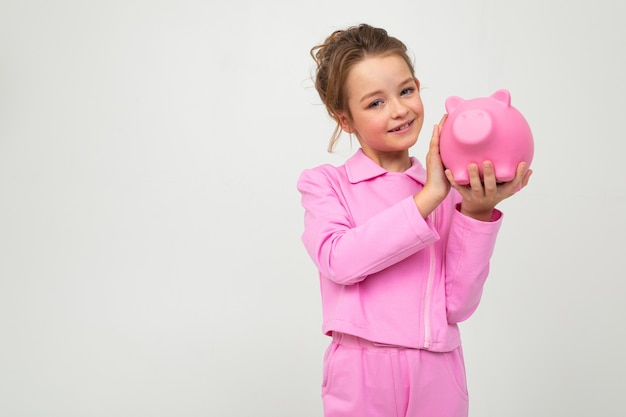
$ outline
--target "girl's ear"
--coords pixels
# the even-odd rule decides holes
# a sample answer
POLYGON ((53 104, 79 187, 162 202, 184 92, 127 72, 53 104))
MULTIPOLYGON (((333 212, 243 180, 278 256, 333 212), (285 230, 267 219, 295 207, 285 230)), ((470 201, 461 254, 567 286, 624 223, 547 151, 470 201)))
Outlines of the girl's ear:
POLYGON ((348 117, 343 113, 338 113, 337 117, 342 130, 349 134, 354 133, 351 123, 348 117))

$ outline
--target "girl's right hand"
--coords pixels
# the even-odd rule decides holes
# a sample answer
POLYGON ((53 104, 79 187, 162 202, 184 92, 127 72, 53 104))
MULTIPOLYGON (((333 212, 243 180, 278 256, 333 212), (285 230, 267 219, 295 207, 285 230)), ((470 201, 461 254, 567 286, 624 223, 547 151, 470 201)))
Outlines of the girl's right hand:
POLYGON ((439 143, 440 133, 448 114, 444 114, 439 123, 433 127, 433 131, 426 160, 427 179, 423 189, 413 197, 421 214, 425 218, 443 201, 450 191, 451 185, 445 174, 445 170, 441 158, 439 150, 439 143))

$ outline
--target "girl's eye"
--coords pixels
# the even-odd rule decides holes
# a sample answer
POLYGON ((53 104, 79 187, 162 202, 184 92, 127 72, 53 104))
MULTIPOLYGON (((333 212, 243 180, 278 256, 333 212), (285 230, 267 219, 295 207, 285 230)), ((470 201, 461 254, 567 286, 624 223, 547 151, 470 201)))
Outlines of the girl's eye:
POLYGON ((414 88, 410 87, 403 89, 401 93, 401 95, 404 95, 409 94, 414 91, 414 88))
POLYGON ((380 107, 382 104, 382 100, 375 100, 367 107, 372 108, 380 107))

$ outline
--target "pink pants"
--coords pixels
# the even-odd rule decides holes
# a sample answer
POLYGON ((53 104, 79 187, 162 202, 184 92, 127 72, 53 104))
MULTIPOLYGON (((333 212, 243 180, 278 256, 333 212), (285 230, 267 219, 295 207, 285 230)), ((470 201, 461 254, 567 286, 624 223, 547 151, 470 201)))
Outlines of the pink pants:
POLYGON ((440 353, 379 344, 345 334, 335 334, 324 358, 322 394, 325 417, 466 417, 468 413, 468 397, 464 364, 461 346, 452 352, 440 353))

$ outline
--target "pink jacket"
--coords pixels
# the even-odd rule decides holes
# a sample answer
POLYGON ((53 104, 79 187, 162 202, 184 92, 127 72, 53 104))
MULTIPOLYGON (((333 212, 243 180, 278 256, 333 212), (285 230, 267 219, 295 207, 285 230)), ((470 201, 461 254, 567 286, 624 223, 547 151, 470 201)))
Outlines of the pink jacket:
POLYGON ((342 166, 323 165, 303 172, 297 182, 305 212, 305 226, 302 239, 307 251, 319 270, 321 289, 324 333, 329 334, 334 331, 350 334, 380 343, 440 351, 451 351, 461 344, 458 323, 467 319, 478 306, 489 269, 489 265, 503 214, 496 209, 491 222, 481 222, 463 215, 456 209, 461 196, 453 189, 445 200, 426 220, 422 218, 412 197, 423 188, 427 172, 413 156, 412 167, 403 173, 387 172, 359 150, 342 166))

